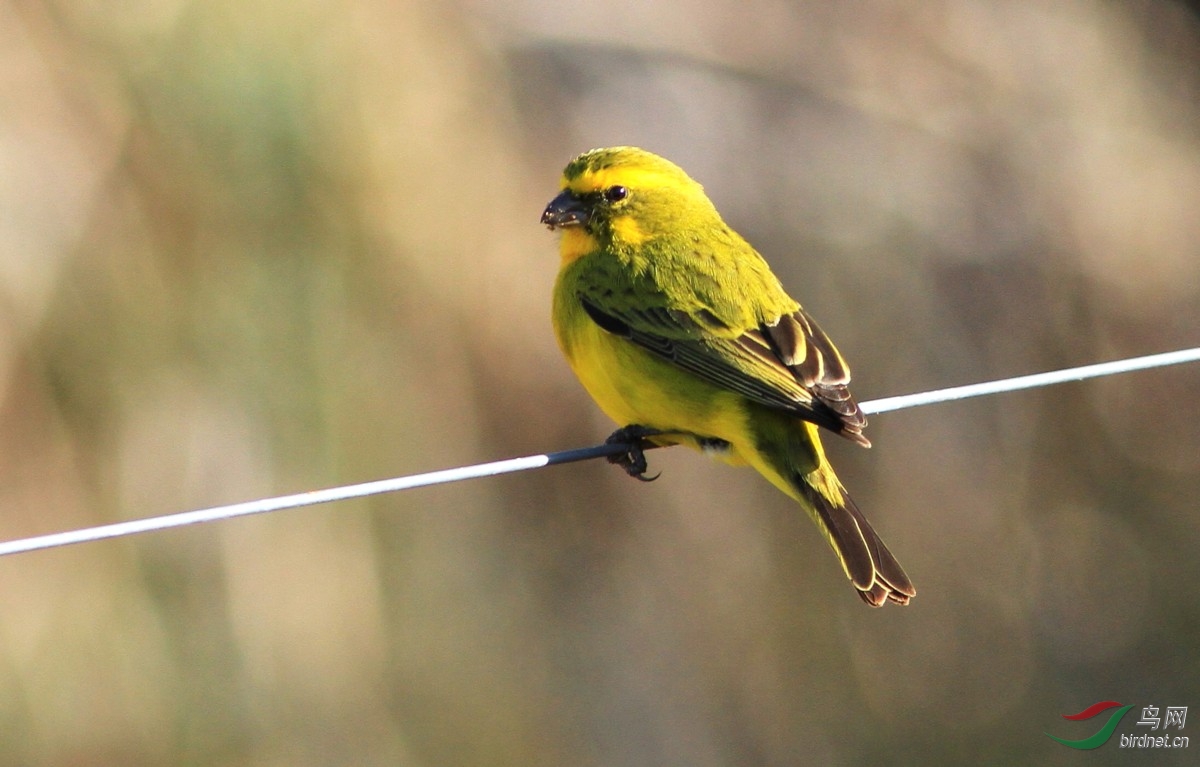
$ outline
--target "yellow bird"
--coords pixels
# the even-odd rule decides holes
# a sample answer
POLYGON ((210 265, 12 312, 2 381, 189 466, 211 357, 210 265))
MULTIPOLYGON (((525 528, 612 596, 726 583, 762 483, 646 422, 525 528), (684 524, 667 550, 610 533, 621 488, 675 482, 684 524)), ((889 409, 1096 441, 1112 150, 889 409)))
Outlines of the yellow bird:
POLYGON ((782 286, 760 254, 725 223, 698 183, 670 161, 636 147, 590 150, 571 161, 563 173, 560 192, 542 212, 542 224, 561 231, 561 261, 553 302, 553 323, 559 345, 578 378, 603 411, 621 426, 608 440, 633 445, 629 454, 615 459, 632 475, 646 480, 643 446, 683 444, 715 454, 733 464, 748 464, 806 509, 836 552, 850 581, 868 604, 880 606, 889 600, 904 605, 916 594, 910 579, 843 488, 825 455, 817 429, 821 426, 866 447, 865 417, 848 390, 849 368, 830 340, 782 286))

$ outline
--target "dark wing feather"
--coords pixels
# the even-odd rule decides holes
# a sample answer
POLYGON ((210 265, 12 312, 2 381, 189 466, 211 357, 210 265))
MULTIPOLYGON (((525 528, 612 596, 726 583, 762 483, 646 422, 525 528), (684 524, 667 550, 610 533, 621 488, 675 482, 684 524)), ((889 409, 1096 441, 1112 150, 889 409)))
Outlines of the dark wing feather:
POLYGON ((869 442, 861 433, 867 421, 848 391, 849 374, 845 363, 831 342, 802 308, 735 337, 711 311, 694 315, 661 307, 640 309, 603 307, 581 294, 580 299, 587 314, 604 330, 624 337, 648 351, 716 385, 742 395, 765 406, 786 411, 869 447, 869 442))
POLYGON ((867 422, 865 416, 851 395, 847 385, 850 380, 848 366, 826 334, 802 308, 798 308, 794 313, 780 317, 774 324, 764 326, 766 335, 781 362, 793 372, 800 384, 811 391, 816 400, 835 414, 843 426, 834 430, 851 439, 869 445, 861 433, 867 422))

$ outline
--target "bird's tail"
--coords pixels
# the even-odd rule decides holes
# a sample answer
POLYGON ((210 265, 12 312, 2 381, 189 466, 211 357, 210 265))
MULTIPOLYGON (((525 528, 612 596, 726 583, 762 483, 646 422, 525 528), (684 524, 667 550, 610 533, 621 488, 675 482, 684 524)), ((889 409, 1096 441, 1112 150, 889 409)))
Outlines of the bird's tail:
POLYGON ((796 474, 794 485, 813 512, 825 536, 839 558, 847 575, 863 600, 872 606, 879 607, 889 600, 903 606, 916 594, 913 584, 901 566, 848 494, 837 482, 812 484, 807 475, 796 474))
POLYGON ((824 454, 817 427, 807 421, 800 424, 770 415, 756 419, 756 450, 746 458, 770 481, 806 508, 839 558, 848 577, 865 602, 873 606, 881 606, 888 601, 906 605, 915 594, 915 588, 906 573, 842 486, 824 454))

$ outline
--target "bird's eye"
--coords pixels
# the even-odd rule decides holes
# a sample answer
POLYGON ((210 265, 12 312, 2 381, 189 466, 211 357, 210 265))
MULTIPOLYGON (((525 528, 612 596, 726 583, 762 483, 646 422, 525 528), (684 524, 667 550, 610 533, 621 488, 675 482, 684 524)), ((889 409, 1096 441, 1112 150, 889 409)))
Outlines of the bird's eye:
POLYGON ((628 190, 623 186, 615 185, 606 189, 603 194, 606 201, 610 203, 614 203, 624 199, 628 196, 628 190))

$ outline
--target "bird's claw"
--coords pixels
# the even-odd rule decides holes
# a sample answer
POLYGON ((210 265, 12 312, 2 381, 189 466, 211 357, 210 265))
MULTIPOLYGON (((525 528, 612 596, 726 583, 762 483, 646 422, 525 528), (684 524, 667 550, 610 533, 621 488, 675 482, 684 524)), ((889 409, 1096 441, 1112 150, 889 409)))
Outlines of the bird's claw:
POLYGON ((661 433, 659 431, 638 425, 630 425, 617 430, 606 439, 606 444, 618 444, 628 447, 625 452, 609 456, 607 460, 611 463, 619 466, 630 476, 640 481, 647 482, 652 482, 661 476, 661 472, 652 476, 647 476, 648 464, 644 451, 647 444, 644 438, 661 433))

